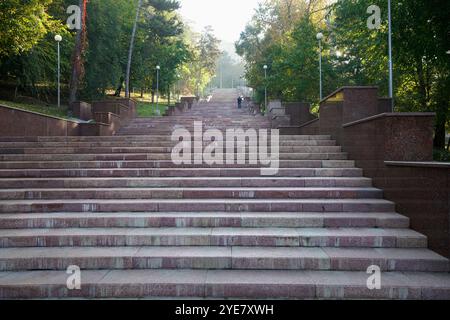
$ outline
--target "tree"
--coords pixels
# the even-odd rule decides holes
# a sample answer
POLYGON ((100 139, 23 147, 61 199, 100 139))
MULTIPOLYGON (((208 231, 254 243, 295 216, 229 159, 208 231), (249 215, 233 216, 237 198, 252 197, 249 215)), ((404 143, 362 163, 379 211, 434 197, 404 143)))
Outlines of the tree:
POLYGON ((126 97, 129 98, 130 96, 130 90, 129 86, 130 80, 131 65, 132 61, 132 57, 134 46, 136 31, 140 12, 142 5, 142 0, 138 0, 138 3, 136 11, 136 17, 134 23, 131 39, 130 43, 130 47, 128 57, 127 69, 126 74, 126 97))
POLYGON ((87 41, 86 19, 87 15, 87 6, 88 0, 79 0, 79 6, 81 10, 81 29, 77 31, 75 45, 72 57, 72 73, 70 82, 69 87, 69 104, 71 104, 77 100, 78 87, 84 75, 84 54, 86 49, 87 41))
POLYGON ((0 58, 9 57, 30 51, 38 42, 44 38, 47 33, 58 30, 60 26, 59 21, 55 20, 48 13, 48 7, 52 4, 52 0, 31 0, 27 1, 13 0, 2 0, 0 3, 0 58))

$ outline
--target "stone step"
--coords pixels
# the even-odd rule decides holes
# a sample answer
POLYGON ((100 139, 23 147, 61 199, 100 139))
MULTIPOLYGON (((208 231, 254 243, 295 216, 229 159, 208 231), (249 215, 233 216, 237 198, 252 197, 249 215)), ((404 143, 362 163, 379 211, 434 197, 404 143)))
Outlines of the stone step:
POLYGON ((450 299, 450 273, 382 272, 382 286, 380 290, 370 290, 367 286, 368 276, 366 272, 348 271, 258 270, 105 270, 83 271, 81 290, 68 290, 67 285, 68 274, 64 271, 0 272, 0 298, 7 299, 30 298, 166 298, 211 298, 290 299, 409 299, 413 300, 450 299))
MULTIPOLYGON (((126 142, 131 141, 135 142, 146 141, 171 141, 171 136, 166 134, 162 135, 140 135, 134 136, 130 135, 118 136, 91 136, 55 137, 51 136, 43 137, 0 137, 0 142, 106 142, 110 141, 119 142, 126 142)), ((332 140, 331 135, 294 135, 284 136, 280 135, 280 141, 316 140, 332 140)))
POLYGON ((89 199, 62 200, 9 200, 0 202, 0 213, 22 213, 51 212, 216 212, 330 212, 395 212, 395 204, 389 201, 381 199, 169 199, 131 200, 127 199, 111 200, 89 199))
POLYGON ((163 213, 135 213, 120 212, 116 213, 93 213, 66 212, 62 213, 39 213, 17 214, 0 214, 0 229, 54 228, 119 228, 124 227, 128 228, 167 227, 234 227, 257 228, 272 227, 295 228, 354 228, 358 227, 365 228, 409 228, 409 219, 396 213, 364 213, 360 212, 348 213, 344 212, 332 213, 316 213, 312 212, 290 213, 277 212, 273 213, 236 213, 230 212, 226 213, 216 212, 197 213, 193 212, 163 213))
POLYGON ((0 189, 0 200, 26 200, 67 199, 208 199, 212 198, 233 199, 307 199, 311 198, 330 199, 353 199, 362 198, 366 199, 375 198, 380 199, 384 196, 381 190, 374 188, 311 188, 307 187, 293 188, 260 188, 256 187, 250 188, 192 188, 106 188, 80 189, 74 188, 68 189, 64 188, 56 189, 0 189))
MULTIPOLYGON (((134 154, 151 153, 171 153, 174 148, 168 147, 102 147, 80 148, 69 148, 62 146, 61 147, 39 148, 27 148, 5 149, 0 149, 0 154, 6 155, 9 154, 29 155, 34 154, 105 154, 112 153, 117 154, 124 153, 134 154)), ((302 154, 307 153, 340 153, 343 149, 338 146, 291 146, 283 147, 280 147, 280 153, 298 153, 302 154)), ((193 145, 188 149, 195 153, 203 153, 203 148, 197 148, 193 145)), ((6 157, 2 157, 0 160, 4 161, 6 157)), ((226 146, 225 145, 223 151, 227 151, 226 146)), ((233 147, 233 151, 237 150, 233 147)), ((244 152, 248 153, 248 149, 244 152)))
POLYGON ((4 248, 17 247, 52 247, 73 246, 78 247, 109 246, 242 246, 277 247, 340 247, 363 248, 427 248, 427 237, 408 229, 349 228, 241 228, 106 228, 24 229, 0 229, 0 247, 4 248))
POLYGON ((362 249, 344 248, 292 248, 275 247, 271 248, 261 247, 231 247, 199 246, 197 247, 98 247, 84 248, 76 247, 22 248, 8 248, 0 249, 0 270, 5 271, 50 270, 67 270, 68 266, 77 265, 83 272, 87 270, 172 269, 203 269, 212 270, 216 269, 255 270, 318 270, 341 271, 366 271, 371 265, 378 265, 383 272, 449 272, 449 260, 427 249, 394 249, 366 248, 362 249))
MULTIPOLYGON (((0 169, 88 169, 99 169, 103 168, 107 169, 120 168, 194 168, 256 168, 269 167, 258 164, 251 164, 246 160, 246 164, 240 164, 236 163, 232 164, 219 164, 209 165, 205 163, 199 164, 188 164, 178 165, 170 160, 151 160, 103 161, 64 161, 38 162, 32 161, 0 162, 0 169)), ((352 160, 279 160, 279 168, 354 168, 356 163, 352 160)))
MULTIPOLYGON (((109 147, 123 148, 126 147, 154 147, 171 148, 179 142, 165 141, 128 141, 126 142, 118 140, 120 141, 109 141, 87 142, 0 142, 0 148, 4 149, 35 148, 52 148, 56 147, 77 148, 86 148, 109 147)), ((336 146, 336 141, 332 140, 280 140, 280 147, 293 146, 336 146)), ((204 140, 203 144, 207 145, 210 143, 204 140)), ((246 141, 246 145, 248 145, 248 141, 246 141)))
MULTIPOLYGON (((136 153, 138 154, 131 153, 89 154, 81 154, 77 153, 73 154, 68 153, 66 154, 37 154, 15 155, 6 155, 0 156, 0 160, 8 163, 15 162, 32 162, 77 161, 129 161, 152 160, 172 160, 172 156, 171 152, 136 153)), ((347 153, 309 153, 279 152, 279 160, 347 160, 348 156, 347 153)), ((258 159, 260 155, 244 153, 246 159, 258 159)), ((191 155, 191 160, 195 159, 195 157, 200 156, 196 153, 191 155)))
MULTIPOLYGON (((91 169, 84 169, 78 168, 76 169, 0 169, 0 178, 22 178, 67 177, 163 177, 261 177, 261 169, 257 168, 143 168, 137 168, 129 169, 125 168, 91 169)), ((277 174, 271 177, 362 177, 363 169, 355 168, 280 168, 277 174)))
POLYGON ((151 187, 330 187, 372 187, 372 180, 368 178, 358 177, 354 178, 348 177, 324 177, 316 178, 312 177, 308 178, 294 177, 250 177, 246 178, 236 177, 216 177, 214 180, 209 177, 200 177, 192 178, 188 177, 168 178, 151 178, 40 178, 0 179, 0 189, 19 189, 23 188, 27 189, 48 188, 138 188, 151 187))

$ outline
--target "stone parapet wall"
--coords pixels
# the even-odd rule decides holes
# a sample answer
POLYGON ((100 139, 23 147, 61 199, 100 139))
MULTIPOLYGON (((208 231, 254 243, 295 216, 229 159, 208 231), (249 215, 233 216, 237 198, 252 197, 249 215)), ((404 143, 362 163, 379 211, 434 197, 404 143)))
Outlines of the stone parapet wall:
POLYGON ((299 127, 295 134, 322 134, 331 135, 348 155, 349 159, 355 160, 357 167, 362 168, 365 176, 373 179, 374 186, 384 190, 385 198, 396 203, 398 212, 410 218, 412 228, 428 236, 430 248, 450 258, 450 209, 449 205, 450 193, 450 164, 441 164, 432 162, 435 113, 391 113, 391 100, 377 97, 377 87, 345 87, 336 91, 321 102, 319 119, 299 127))
POLYGON ((12 108, 7 106, 0 105, 0 136, 21 136, 25 137, 40 136, 79 136, 79 123, 75 121, 49 116, 34 112, 12 108))

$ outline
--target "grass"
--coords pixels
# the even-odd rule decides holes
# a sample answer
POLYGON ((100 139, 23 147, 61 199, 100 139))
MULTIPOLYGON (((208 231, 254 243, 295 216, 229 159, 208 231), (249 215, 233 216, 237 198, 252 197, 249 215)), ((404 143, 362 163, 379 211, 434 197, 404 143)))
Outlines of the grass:
MULTIPOLYGON (((57 106, 43 103, 41 104, 21 103, 3 100, 0 100, 0 104, 16 109, 34 112, 50 116, 66 119, 72 119, 68 115, 68 106, 61 106, 59 109, 57 106)), ((167 109, 167 101, 162 100, 158 105, 152 104, 149 100, 147 101, 144 99, 138 99, 137 109, 138 117, 154 117, 163 115, 167 109)), ((173 102, 171 105, 175 104, 173 102)))
POLYGON ((158 105, 143 101, 138 101, 137 105, 137 109, 138 117, 145 118, 150 117, 161 116, 164 114, 167 109, 167 104, 158 104, 158 105))
POLYGON ((30 104, 20 103, 2 100, 0 100, 0 104, 11 107, 17 109, 28 111, 39 113, 60 118, 69 119, 68 115, 68 110, 67 106, 61 106, 59 109, 57 106, 45 104, 30 104))

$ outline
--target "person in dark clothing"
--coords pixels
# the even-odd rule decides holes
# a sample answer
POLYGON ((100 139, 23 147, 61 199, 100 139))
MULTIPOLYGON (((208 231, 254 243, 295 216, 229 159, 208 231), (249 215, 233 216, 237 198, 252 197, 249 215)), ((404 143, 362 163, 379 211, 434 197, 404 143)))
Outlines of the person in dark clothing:
POLYGON ((237 98, 238 104, 238 108, 241 109, 242 107, 242 102, 243 100, 241 96, 239 96, 238 100, 237 98))

